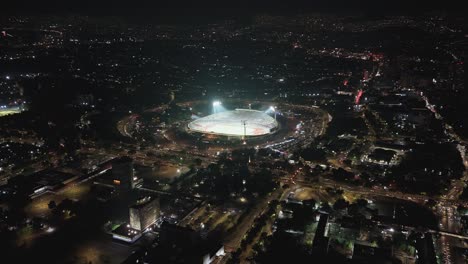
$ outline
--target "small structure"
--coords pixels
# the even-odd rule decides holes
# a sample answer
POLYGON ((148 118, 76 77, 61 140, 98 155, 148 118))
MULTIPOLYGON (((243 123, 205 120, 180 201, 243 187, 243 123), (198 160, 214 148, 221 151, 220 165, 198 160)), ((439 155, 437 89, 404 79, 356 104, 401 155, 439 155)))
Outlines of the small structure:
POLYGON ((142 232, 133 228, 128 224, 123 224, 111 232, 113 239, 114 239, 130 243, 134 243, 136 241, 142 236, 142 232))

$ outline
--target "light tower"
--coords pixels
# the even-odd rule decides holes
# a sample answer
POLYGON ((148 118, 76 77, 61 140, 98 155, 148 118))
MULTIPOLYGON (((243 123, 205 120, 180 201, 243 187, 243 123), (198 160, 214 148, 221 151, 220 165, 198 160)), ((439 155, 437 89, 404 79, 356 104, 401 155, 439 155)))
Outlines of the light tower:
POLYGON ((244 131, 243 140, 245 140, 246 136, 246 124, 247 120, 241 120, 241 123, 244 127, 244 131))
POLYGON ((217 109, 221 104, 221 102, 219 101, 214 101, 213 104, 213 113, 217 113, 217 109))
POLYGON ((277 119, 276 114, 277 114, 276 109, 276 107, 274 106, 270 106, 270 108, 269 109, 274 112, 274 119, 276 120, 277 119))

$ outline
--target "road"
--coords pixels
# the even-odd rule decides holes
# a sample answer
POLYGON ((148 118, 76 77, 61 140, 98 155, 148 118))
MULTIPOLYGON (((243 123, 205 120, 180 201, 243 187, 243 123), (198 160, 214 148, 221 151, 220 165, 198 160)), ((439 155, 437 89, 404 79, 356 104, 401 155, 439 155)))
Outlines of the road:
POLYGON ((227 250, 231 250, 235 251, 239 247, 242 240, 245 235, 252 227, 255 219, 262 215, 268 208, 269 203, 273 200, 279 200, 284 199, 285 195, 291 190, 289 188, 285 189, 279 188, 273 192, 262 200, 256 203, 253 209, 249 212, 247 216, 243 218, 242 222, 238 224, 234 233, 230 234, 225 240, 224 244, 227 250))

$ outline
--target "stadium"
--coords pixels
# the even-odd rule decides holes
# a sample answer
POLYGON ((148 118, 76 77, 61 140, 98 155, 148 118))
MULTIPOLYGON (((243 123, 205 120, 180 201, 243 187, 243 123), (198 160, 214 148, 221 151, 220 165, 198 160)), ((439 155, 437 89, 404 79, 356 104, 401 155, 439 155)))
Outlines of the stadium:
POLYGON ((260 136, 274 133, 278 127, 278 122, 272 117, 262 111, 246 109, 236 109, 236 110, 220 112, 194 120, 188 124, 188 128, 190 131, 209 134, 228 136, 251 137, 260 136))

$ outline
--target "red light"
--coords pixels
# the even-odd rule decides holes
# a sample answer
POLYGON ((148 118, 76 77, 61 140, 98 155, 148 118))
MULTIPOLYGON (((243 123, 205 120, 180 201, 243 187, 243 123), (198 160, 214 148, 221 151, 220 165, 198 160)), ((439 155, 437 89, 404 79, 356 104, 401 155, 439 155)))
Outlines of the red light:
POLYGON ((362 96, 363 92, 362 90, 358 90, 358 92, 355 98, 355 104, 359 104, 360 100, 362 96))

